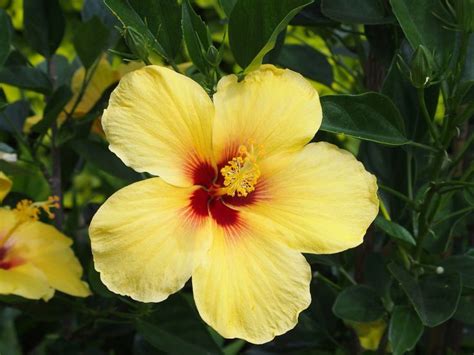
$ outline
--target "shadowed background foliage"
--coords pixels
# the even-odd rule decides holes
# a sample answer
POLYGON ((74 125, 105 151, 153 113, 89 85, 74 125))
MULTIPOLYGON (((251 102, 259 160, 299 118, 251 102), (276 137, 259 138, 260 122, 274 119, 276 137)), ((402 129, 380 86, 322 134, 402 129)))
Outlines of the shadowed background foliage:
POLYGON ((473 137, 474 91, 474 1, 468 0, 129 0, 0 0, 0 169, 13 180, 13 190, 2 204, 13 207, 20 199, 43 200, 50 195, 58 195, 63 202, 52 223, 72 239, 93 295, 83 300, 59 293, 51 301, 32 301, 9 295, 0 295, 0 355, 13 354, 347 354, 368 353, 472 354, 474 348, 474 195, 473 137), (91 217, 103 201, 119 188, 148 176, 134 172, 109 151, 99 120, 114 87, 124 74, 149 63, 168 66, 196 80, 211 96, 220 77, 230 73, 244 75, 264 62, 301 72, 319 91, 323 108, 323 125, 313 140, 326 140, 352 152, 378 180, 381 210, 361 246, 336 255, 306 255, 313 269, 312 305, 300 315, 298 327, 269 343, 257 346, 238 340, 225 340, 202 322, 195 309, 190 285, 160 304, 142 304, 109 292, 94 269, 87 230, 91 217))

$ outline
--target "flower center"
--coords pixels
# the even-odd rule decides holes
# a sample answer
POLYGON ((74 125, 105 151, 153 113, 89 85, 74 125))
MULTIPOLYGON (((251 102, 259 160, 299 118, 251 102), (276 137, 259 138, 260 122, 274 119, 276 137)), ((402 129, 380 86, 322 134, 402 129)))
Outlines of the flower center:
POLYGON ((38 221, 42 209, 50 219, 54 218, 54 215, 50 209, 59 207, 59 198, 55 196, 50 196, 47 201, 37 202, 33 202, 29 200, 22 200, 17 204, 16 208, 11 211, 17 215, 17 220, 14 226, 0 235, 0 269, 9 269, 15 266, 23 264, 23 260, 21 257, 13 255, 11 250, 15 247, 12 242, 11 237, 20 225, 33 221, 38 221))
POLYGON ((254 190, 261 173, 257 161, 259 157, 259 152, 252 144, 250 150, 245 146, 241 145, 238 151, 239 155, 230 160, 220 171, 224 179, 222 191, 226 194, 233 197, 236 195, 240 197, 244 197, 254 190))

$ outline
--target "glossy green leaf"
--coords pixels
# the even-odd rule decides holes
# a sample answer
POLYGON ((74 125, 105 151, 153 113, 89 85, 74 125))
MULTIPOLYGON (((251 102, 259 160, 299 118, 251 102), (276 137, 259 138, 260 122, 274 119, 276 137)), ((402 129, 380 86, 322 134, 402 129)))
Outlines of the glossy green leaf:
POLYGON ((394 19, 386 8, 383 1, 379 0, 322 0, 321 10, 324 15, 338 22, 360 24, 382 24, 394 22, 394 19))
POLYGON ((392 350, 394 355, 401 355, 410 350, 413 349, 423 334, 424 327, 417 314, 413 311, 411 307, 403 306, 398 306, 394 308, 390 321, 388 336, 392 350))
POLYGON ((393 276, 397 279, 401 287, 407 295, 424 325, 431 327, 436 326, 451 318, 456 311, 460 296, 462 287, 461 278, 458 273, 437 275, 437 274, 426 275, 420 278, 418 281, 399 265, 391 263, 388 267, 393 276))
POLYGON ((454 255, 442 261, 440 264, 444 269, 446 273, 458 273, 461 275, 463 287, 474 288, 474 256, 468 255, 454 255))
POLYGON ((147 341, 157 349, 169 354, 175 355, 188 354, 199 355, 222 354, 219 348, 212 338, 204 323, 200 320, 198 315, 194 309, 189 305, 182 295, 174 295, 164 302, 157 305, 155 311, 150 315, 144 318, 137 320, 136 324, 139 332, 147 341))
POLYGON ((206 61, 206 54, 212 42, 211 43, 210 33, 206 25, 193 9, 188 0, 185 0, 182 8, 182 25, 184 38, 189 55, 194 65, 198 68, 201 73, 205 74, 208 72, 210 64, 206 61))
POLYGON ((384 95, 373 92, 369 92, 361 95, 329 95, 321 97, 321 101, 323 110, 323 119, 321 130, 336 133, 341 133, 361 139, 372 141, 389 145, 403 145, 410 141, 406 138, 404 123, 399 111, 390 99, 384 95))
POLYGON ((377 293, 370 287, 362 285, 356 285, 345 289, 339 294, 333 306, 333 313, 338 317, 345 320, 359 322, 370 322, 379 319, 383 316, 384 309, 377 293))
POLYGON ((6 12, 2 9, 0 9, 0 67, 2 66, 8 56, 10 51, 11 39, 10 27, 9 22, 9 17, 6 12))
POLYGON ((229 41, 232 52, 237 63, 243 68, 249 70, 261 64, 264 56, 273 48, 277 37, 280 32, 285 29, 291 19, 305 6, 313 2, 313 0, 263 0, 256 2, 252 0, 238 0, 233 9, 229 21, 229 41))
POLYGON ((108 149, 106 145, 95 141, 85 140, 76 140, 69 143, 69 144, 75 152, 95 167, 123 180, 128 182, 132 182, 140 180, 140 175, 131 169, 124 165, 120 159, 108 149))
POLYGON ((65 19, 60 5, 58 0, 23 0, 24 18, 24 28, 27 40, 33 48, 39 53, 48 58, 51 57, 59 46, 63 37, 65 29, 65 19))
POLYGON ((281 50, 277 59, 276 62, 280 67, 288 68, 301 74, 307 78, 321 83, 331 87, 333 80, 333 73, 332 68, 325 55, 310 46, 298 45, 284 45, 281 50))
POLYGON ((38 92, 46 95, 50 93, 52 88, 51 82, 46 74, 40 70, 36 68, 29 67, 23 66, 10 66, 6 67, 0 68, 0 83, 4 83, 21 88, 30 90, 38 92))
POLYGON ((122 24, 124 28, 125 36, 127 31, 135 34, 140 38, 140 43, 136 43, 137 49, 143 53, 148 53, 151 51, 156 53, 166 58, 166 52, 155 37, 151 32, 144 21, 142 19, 132 7, 127 0, 104 0, 105 3, 122 24))
POLYGON ((45 108, 44 113, 43 119, 41 120, 35 125, 32 128, 33 131, 39 133, 44 133, 50 128, 71 98, 72 94, 71 90, 66 86, 61 86, 55 91, 49 99, 45 108))
POLYGON ((390 0, 393 11, 404 33, 414 50, 420 45, 423 45, 439 56, 442 62, 447 60, 452 54, 453 47, 455 42, 455 32, 447 30, 444 25, 433 13, 442 14, 441 2, 437 0, 390 0))
POLYGON ((416 245, 416 241, 408 230, 399 224, 392 221, 386 220, 385 218, 378 216, 375 221, 375 225, 382 230, 390 236, 394 238, 408 243, 412 245, 416 245))
POLYGON ((75 33, 73 41, 76 51, 82 63, 85 68, 90 68, 95 61, 107 47, 109 39, 110 32, 106 26, 100 21, 98 17, 94 17, 90 20, 79 24, 75 30, 75 33), (94 40, 90 41, 92 37, 94 40))
POLYGON ((164 51, 167 59, 171 60, 176 57, 181 47, 182 39, 181 17, 182 13, 181 8, 181 4, 176 0, 129 0, 130 4, 133 8, 143 20, 152 34, 153 34, 164 51))

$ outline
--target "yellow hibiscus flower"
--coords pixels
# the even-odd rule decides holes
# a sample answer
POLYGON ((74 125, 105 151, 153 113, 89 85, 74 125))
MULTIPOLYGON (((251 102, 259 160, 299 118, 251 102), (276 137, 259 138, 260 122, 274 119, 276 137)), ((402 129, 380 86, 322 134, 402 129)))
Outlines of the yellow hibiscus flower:
MULTIPOLYGON (((51 198, 45 203, 34 203, 25 200, 20 202, 15 210, 0 207, 0 295, 16 295, 31 299, 42 299, 47 300, 51 298, 56 290, 75 296, 82 297, 87 297, 90 293, 87 283, 81 281, 82 267, 70 248, 72 241, 52 226, 38 221, 38 217, 41 208, 52 217, 50 209, 58 204, 56 199, 51 198)), ((11 182, 4 174, 0 172, 0 198, 4 197, 10 190, 11 182)))
POLYGON ((234 74, 221 79, 212 100, 198 84, 186 77, 163 67, 149 66, 124 76, 112 94, 101 121, 111 150, 127 165, 138 171, 160 176, 135 183, 118 191, 105 202, 94 217, 89 229, 96 268, 104 283, 110 290, 143 302, 159 302, 181 289, 191 276, 196 306, 203 320, 227 338, 239 337, 253 343, 264 343, 294 327, 300 314, 311 302, 310 290, 311 270, 302 253, 336 253, 359 245, 368 227, 378 212, 376 179, 349 153, 327 143, 309 143, 321 124, 322 112, 318 93, 301 75, 266 64, 240 81, 234 74))

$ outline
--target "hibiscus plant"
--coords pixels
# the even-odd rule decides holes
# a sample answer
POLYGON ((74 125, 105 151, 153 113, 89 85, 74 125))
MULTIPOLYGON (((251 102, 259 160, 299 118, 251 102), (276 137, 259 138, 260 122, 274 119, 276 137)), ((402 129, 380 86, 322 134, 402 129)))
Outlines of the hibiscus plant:
POLYGON ((471 354, 474 350, 474 123, 474 1, 464 0, 0 0, 0 354, 390 354, 471 354))

